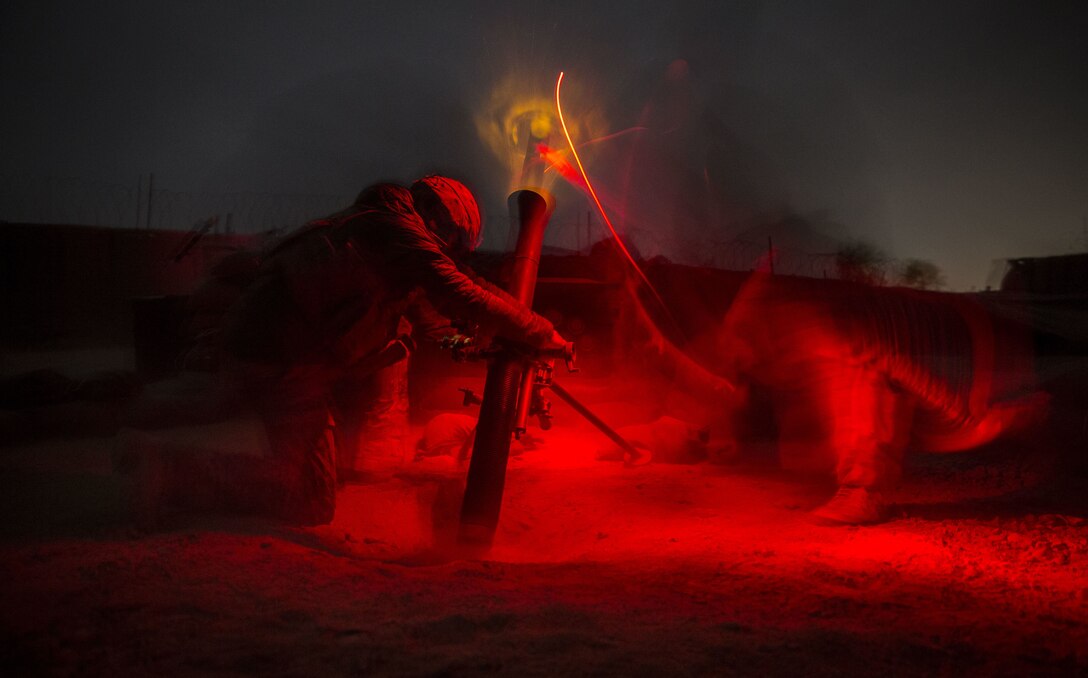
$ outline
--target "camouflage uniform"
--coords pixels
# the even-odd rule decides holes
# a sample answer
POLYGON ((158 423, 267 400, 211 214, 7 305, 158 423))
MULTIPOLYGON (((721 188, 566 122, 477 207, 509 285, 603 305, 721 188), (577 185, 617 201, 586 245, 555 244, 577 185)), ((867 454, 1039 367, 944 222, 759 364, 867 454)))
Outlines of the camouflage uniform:
MULTIPOLYGON (((327 218, 310 223, 275 247, 262 263, 256 278, 227 314, 224 332, 225 365, 264 420, 271 449, 270 456, 175 454, 168 461, 166 501, 185 508, 208 508, 266 515, 302 524, 319 524, 331 521, 335 506, 337 440, 334 431, 334 412, 357 411, 360 386, 391 362, 383 352, 398 335, 399 323, 411 306, 425 299, 442 315, 479 323, 482 331, 539 346, 554 339, 553 325, 451 258, 448 234, 436 233, 420 214, 420 194, 388 183, 365 190, 351 207, 327 218)), ((455 220, 462 199, 451 207, 449 216, 455 220)))

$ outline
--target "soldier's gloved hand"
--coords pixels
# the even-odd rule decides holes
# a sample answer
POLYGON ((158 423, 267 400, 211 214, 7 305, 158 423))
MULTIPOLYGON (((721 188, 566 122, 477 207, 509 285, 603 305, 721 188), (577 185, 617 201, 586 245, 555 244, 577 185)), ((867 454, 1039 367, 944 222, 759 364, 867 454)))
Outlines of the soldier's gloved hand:
POLYGON ((440 344, 441 348, 456 350, 463 350, 475 344, 474 337, 462 334, 454 334, 442 338, 440 344))
POLYGON ((543 350, 558 350, 563 349, 568 346, 569 342, 562 337, 557 331, 553 331, 552 335, 549 340, 540 346, 539 348, 543 350))

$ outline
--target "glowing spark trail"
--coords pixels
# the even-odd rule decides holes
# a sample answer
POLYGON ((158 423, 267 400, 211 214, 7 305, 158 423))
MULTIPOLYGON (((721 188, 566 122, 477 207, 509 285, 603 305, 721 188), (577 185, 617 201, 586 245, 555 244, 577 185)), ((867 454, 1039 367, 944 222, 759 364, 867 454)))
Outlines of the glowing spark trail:
POLYGON ((593 200, 602 218, 627 260, 653 295, 659 305, 672 321, 676 324, 662 298, 634 259, 613 225, 596 193, 580 159, 565 121, 562 110, 560 93, 564 72, 560 72, 557 81, 555 91, 555 101, 560 124, 586 189, 593 200))
MULTIPOLYGON (((560 71, 555 88, 555 102, 559 121, 573 158, 581 176, 581 182, 571 182, 582 186, 587 190, 617 244, 642 281, 652 294, 665 316, 682 337, 683 332, 658 292, 634 259, 614 227, 590 181, 578 154, 567 126, 562 111, 560 94, 564 73, 560 71)), ((694 362, 681 351, 666 348, 669 344, 654 325, 637 298, 635 302, 639 312, 644 318, 645 324, 654 328, 653 345, 663 354, 668 353, 673 356, 678 370, 683 369, 700 379, 709 378, 731 393, 737 389, 731 382, 717 375, 710 374, 706 369, 694 362)), ((560 174, 569 180, 572 169, 569 163, 556 152, 550 149, 538 149, 547 160, 552 163, 560 174)))

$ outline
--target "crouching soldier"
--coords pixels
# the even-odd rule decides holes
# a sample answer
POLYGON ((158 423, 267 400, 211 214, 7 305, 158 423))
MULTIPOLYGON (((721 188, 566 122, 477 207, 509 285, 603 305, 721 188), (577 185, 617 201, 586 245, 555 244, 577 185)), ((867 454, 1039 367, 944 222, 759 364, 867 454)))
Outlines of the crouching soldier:
POLYGON ((475 198, 462 183, 442 176, 427 176, 406 187, 382 183, 364 190, 352 205, 338 213, 310 223, 280 243, 262 262, 257 277, 227 313, 223 335, 224 367, 263 420, 270 444, 270 455, 216 454, 173 448, 145 436, 132 436, 115 457, 119 469, 133 477, 133 500, 137 521, 148 527, 156 522, 162 509, 213 510, 262 515, 298 524, 330 523, 335 509, 337 439, 334 430, 337 394, 353 392, 346 384, 361 382, 406 356, 412 346, 397 328, 411 305, 425 301, 444 316, 478 323, 482 332, 541 348, 558 348, 566 344, 550 323, 495 286, 475 276, 461 261, 480 241, 482 223, 475 198))

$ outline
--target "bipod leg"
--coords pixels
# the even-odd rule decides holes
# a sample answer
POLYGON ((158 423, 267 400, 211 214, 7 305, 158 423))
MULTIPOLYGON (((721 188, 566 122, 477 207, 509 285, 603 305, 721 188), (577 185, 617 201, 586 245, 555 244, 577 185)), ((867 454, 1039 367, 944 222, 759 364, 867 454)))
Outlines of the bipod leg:
POLYGON ((642 459, 648 461, 649 454, 648 450, 639 450, 624 438, 577 399, 568 391, 552 379, 548 387, 590 423, 620 447, 629 457, 629 465, 642 459))

